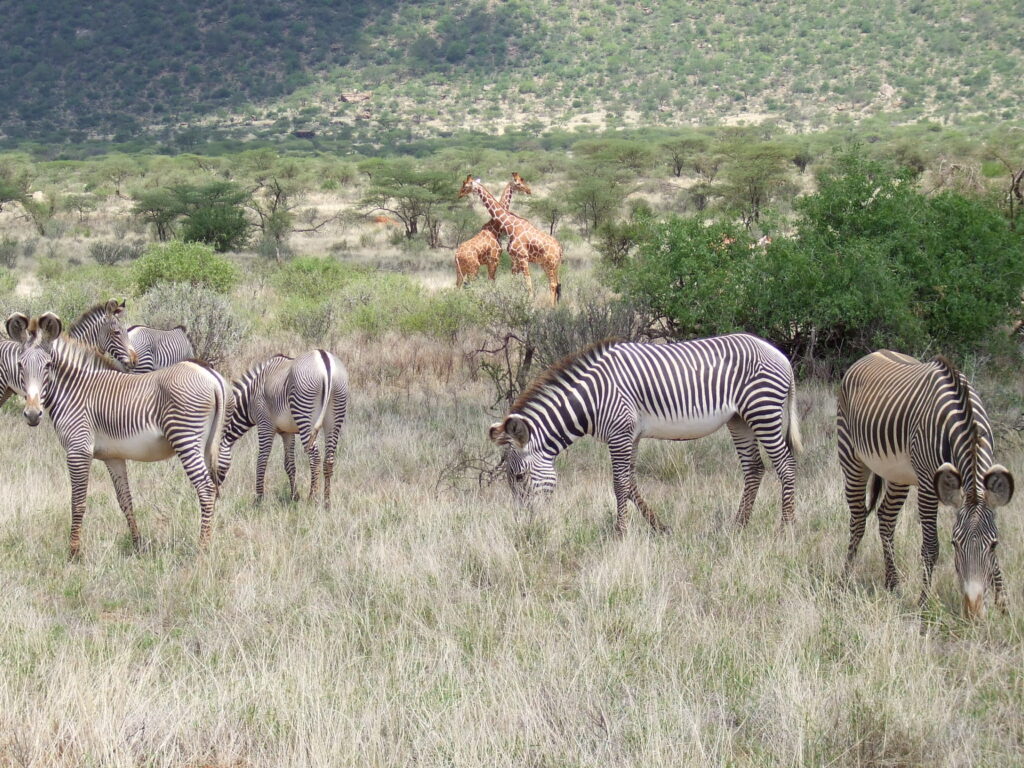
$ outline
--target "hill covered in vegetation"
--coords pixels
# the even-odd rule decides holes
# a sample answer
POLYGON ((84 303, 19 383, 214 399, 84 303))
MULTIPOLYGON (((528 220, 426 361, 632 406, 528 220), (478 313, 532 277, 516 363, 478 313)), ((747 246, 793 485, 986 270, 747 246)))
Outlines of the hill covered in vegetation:
POLYGON ((0 130, 7 142, 172 137, 185 150, 209 133, 227 138, 280 135, 297 130, 355 140, 372 135, 390 140, 436 136, 469 127, 486 131, 580 126, 663 125, 778 119, 795 125, 819 127, 888 111, 899 121, 930 117, 958 122, 972 118, 1011 119, 1024 94, 1024 61, 1019 54, 1019 4, 1013 0, 990 2, 876 0, 864 4, 821 0, 646 2, 548 0, 456 3, 448 0, 382 3, 281 0, 217 3, 206 0, 84 2, 50 1, 9 5, 0 33, 0 130))

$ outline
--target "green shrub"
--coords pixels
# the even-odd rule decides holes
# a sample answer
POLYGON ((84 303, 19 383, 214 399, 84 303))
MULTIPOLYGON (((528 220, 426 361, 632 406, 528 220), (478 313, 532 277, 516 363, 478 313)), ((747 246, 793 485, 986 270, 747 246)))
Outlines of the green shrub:
POLYGON ((112 265, 123 261, 136 260, 145 252, 145 241, 139 238, 132 240, 100 241, 89 245, 89 254, 99 265, 112 265))
POLYGON ((323 298, 342 288, 351 281, 365 274, 365 270, 350 266, 331 258, 299 257, 288 262, 273 274, 272 284, 283 295, 310 298, 323 298))
POLYGON ((135 285, 138 293, 144 293, 159 283, 184 283, 197 286, 204 286, 221 293, 227 293, 239 280, 239 272, 231 262, 215 253, 213 247, 202 243, 187 243, 180 241, 172 241, 167 243, 150 245, 143 256, 134 265, 135 285))
POLYGON ((247 244, 250 226, 241 207, 225 206, 212 206, 198 209, 187 217, 181 229, 181 239, 186 242, 199 242, 211 245, 218 253, 239 250, 247 244))

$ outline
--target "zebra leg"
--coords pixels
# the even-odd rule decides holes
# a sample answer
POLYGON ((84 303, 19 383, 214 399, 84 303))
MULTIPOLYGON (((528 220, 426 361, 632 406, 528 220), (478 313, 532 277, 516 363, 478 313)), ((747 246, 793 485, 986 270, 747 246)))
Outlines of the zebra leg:
POLYGON ((113 483, 119 505, 126 518, 133 545, 137 552, 140 548, 140 536, 134 512, 127 471, 126 462, 122 459, 107 459, 105 463, 113 483))
POLYGON ((638 488, 636 480, 636 458, 638 446, 638 440, 634 440, 630 461, 630 468, 629 475, 631 479, 631 484, 630 495, 633 501, 652 529, 659 533, 665 533, 669 532, 669 527, 662 523, 655 513, 650 508, 640 494, 638 488))
POLYGON ((91 453, 69 452, 66 457, 71 485, 71 525, 69 549, 69 559, 76 559, 79 555, 81 530, 85 509, 89 478, 89 471, 93 458, 91 453))
POLYGON ((934 567, 938 554, 938 543, 936 522, 938 501, 931 486, 926 486, 922 483, 918 489, 918 503, 919 515, 922 528, 922 542, 921 551, 923 566, 923 580, 922 589, 919 601, 919 605, 922 609, 926 603, 934 567))
POLYGON ((262 422, 258 423, 258 453, 256 469, 255 491, 257 504, 262 503, 264 496, 265 478, 267 466, 272 448, 273 439, 275 432, 271 424, 262 422))
POLYGON ((846 424, 841 411, 838 421, 838 449, 839 461, 843 476, 845 497, 850 513, 850 536, 844 570, 844 576, 848 579, 852 570, 853 562, 864 534, 866 522, 869 513, 865 501, 867 484, 871 474, 866 465, 858 458, 846 439, 846 424))
POLYGON ((1001 571, 997 558, 997 554, 994 550, 992 553, 992 570, 990 578, 990 582, 994 593, 994 604, 1004 615, 1007 611, 1003 589, 1003 581, 1001 571))
POLYGON ((878 509, 879 536, 881 540, 885 565, 885 585, 888 590, 895 590, 899 583, 899 575, 895 564, 894 545, 894 533, 899 513, 909 491, 909 486, 886 482, 884 494, 878 509))
POLYGON ((744 477, 744 487, 738 511, 734 521, 740 526, 746 526, 749 521, 752 508, 762 479, 765 472, 765 468, 755 436, 745 421, 740 416, 734 416, 728 423, 729 431, 739 458, 744 477))
POLYGON ((198 545, 200 550, 205 550, 209 544, 217 487, 206 465, 202 443, 194 440, 178 443, 171 438, 171 443, 177 454, 188 478, 192 484, 198 496, 201 518, 198 545))
POLYGON ((609 447, 611 458, 613 478, 613 485, 616 501, 615 533, 620 536, 624 534, 627 528, 628 503, 632 497, 632 492, 635 487, 634 469, 635 453, 635 443, 631 438, 626 441, 610 442, 609 447))
POLYGON ((794 523, 795 497, 795 458, 785 438, 785 421, 783 412, 780 408, 777 418, 761 423, 750 424, 751 428, 758 441, 765 450, 779 479, 781 487, 781 525, 788 525, 794 523))
POLYGON ((337 447, 346 416, 348 399, 347 390, 340 393, 335 393, 331 408, 326 417, 323 427, 325 438, 324 467, 324 505, 329 507, 331 502, 331 487, 337 447))
POLYGON ((296 471, 294 447, 294 434, 288 433, 281 433, 284 456, 284 465, 290 488, 291 501, 299 501, 299 496, 296 487, 296 471))
POLYGON ((322 459, 319 445, 317 441, 319 430, 310 430, 308 423, 304 426, 300 424, 300 435, 305 449, 309 457, 310 465, 310 485, 309 500, 315 500, 318 494, 319 484, 319 478, 321 470, 322 459))

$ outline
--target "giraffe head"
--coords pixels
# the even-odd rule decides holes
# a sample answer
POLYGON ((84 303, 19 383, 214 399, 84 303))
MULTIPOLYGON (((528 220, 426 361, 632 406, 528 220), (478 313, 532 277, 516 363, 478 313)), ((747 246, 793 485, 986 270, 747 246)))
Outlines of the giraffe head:
POLYGON ((464 197, 473 193, 474 191, 474 180, 472 174, 468 174, 461 187, 458 196, 460 198, 464 197))
POLYGON ((512 174, 512 182, 514 190, 528 195, 532 195, 532 192, 529 186, 518 173, 514 172, 512 174))

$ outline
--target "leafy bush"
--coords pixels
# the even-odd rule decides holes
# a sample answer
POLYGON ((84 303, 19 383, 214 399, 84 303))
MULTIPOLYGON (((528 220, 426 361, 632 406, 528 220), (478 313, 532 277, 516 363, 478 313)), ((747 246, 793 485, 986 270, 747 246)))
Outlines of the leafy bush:
POLYGON ((250 227, 243 210, 239 207, 227 206, 212 206, 198 209, 187 217, 181 230, 181 239, 186 242, 199 242, 212 245, 215 251, 222 253, 241 249, 246 245, 250 227))
POLYGON ((158 284, 146 292, 138 301, 132 314, 146 324, 159 328, 170 328, 180 325, 185 325, 197 357, 219 367, 235 355, 249 332, 249 327, 227 298, 210 287, 179 282, 158 284))
POLYGON ((89 249, 89 254, 99 265, 111 265, 128 260, 135 260, 141 257, 145 249, 145 241, 141 239, 133 240, 103 241, 90 244, 89 249))
POLYGON ((211 246, 200 243, 186 243, 179 240, 161 244, 151 244, 144 255, 135 264, 135 280, 138 293, 144 293, 159 283, 183 283, 195 286, 204 286, 221 293, 229 291, 239 280, 239 272, 231 262, 215 253, 211 246))
POLYGON ((8 269, 12 269, 16 267, 18 259, 21 253, 21 243, 16 239, 5 235, 0 241, 0 264, 8 269))
POLYGON ((338 290, 355 278, 366 272, 331 258, 299 257, 287 263, 274 273, 272 283, 276 289, 284 295, 308 298, 322 298, 338 290))

